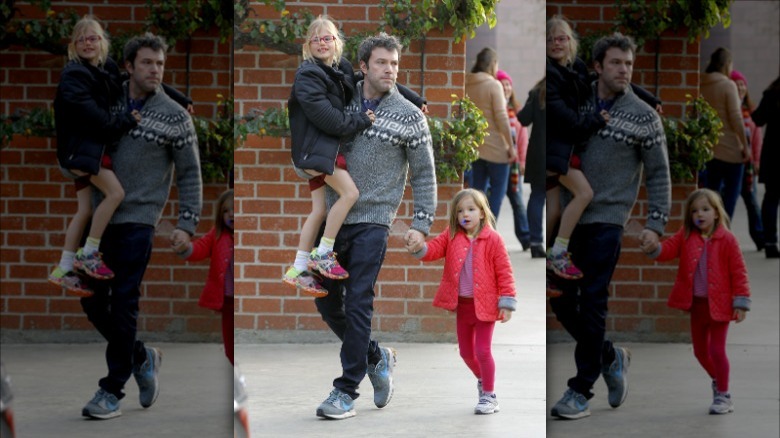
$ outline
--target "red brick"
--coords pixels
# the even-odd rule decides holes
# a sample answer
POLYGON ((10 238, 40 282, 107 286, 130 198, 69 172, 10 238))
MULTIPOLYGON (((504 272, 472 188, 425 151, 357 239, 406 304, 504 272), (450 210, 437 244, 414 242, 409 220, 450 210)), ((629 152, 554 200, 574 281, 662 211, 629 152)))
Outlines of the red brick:
POLYGON ((25 315, 23 318, 23 328, 26 330, 60 330, 62 327, 62 316, 36 315, 25 315))
POLYGON ((262 330, 294 330, 296 327, 296 316, 281 316, 261 315, 257 315, 257 324, 256 328, 262 330))
POLYGON ((221 321, 219 317, 215 316, 211 316, 207 317, 196 317, 188 318, 186 322, 187 331, 191 333, 221 333, 221 321))

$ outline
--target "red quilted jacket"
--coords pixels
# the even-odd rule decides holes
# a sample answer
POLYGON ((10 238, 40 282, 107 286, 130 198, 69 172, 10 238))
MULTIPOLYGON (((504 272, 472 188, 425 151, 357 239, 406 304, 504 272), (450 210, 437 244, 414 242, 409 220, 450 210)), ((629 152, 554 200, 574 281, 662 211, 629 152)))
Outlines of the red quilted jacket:
POLYGON ((210 264, 207 281, 199 300, 199 306, 215 310, 222 310, 224 298, 225 278, 226 272, 234 246, 233 235, 234 234, 224 229, 219 238, 216 238, 216 229, 212 228, 206 235, 192 243, 191 252, 186 258, 187 261, 199 261, 210 257, 210 264))
MULTIPOLYGON (((477 318, 482 321, 498 321, 499 303, 507 309, 514 310, 515 282, 509 257, 501 236, 489 226, 485 226, 473 243, 472 263, 474 283, 474 299, 477 318)), ((428 261, 446 258, 442 279, 432 305, 451 311, 455 310, 458 302, 459 278, 470 244, 469 240, 465 233, 460 231, 450 240, 448 227, 439 235, 427 243, 427 251, 421 260, 428 261)))
MULTIPOLYGON (((730 231, 723 227, 718 227, 712 235, 707 256, 707 273, 709 305, 711 317, 717 321, 732 321, 734 307, 749 309, 750 295, 747 271, 737 239, 730 231)), ((668 306, 688 311, 692 307, 693 293, 693 281, 697 265, 704 248, 704 240, 697 230, 692 231, 686 240, 683 228, 673 236, 662 243, 661 251, 657 258, 658 261, 667 261, 679 257, 679 266, 675 283, 668 299, 668 306)))

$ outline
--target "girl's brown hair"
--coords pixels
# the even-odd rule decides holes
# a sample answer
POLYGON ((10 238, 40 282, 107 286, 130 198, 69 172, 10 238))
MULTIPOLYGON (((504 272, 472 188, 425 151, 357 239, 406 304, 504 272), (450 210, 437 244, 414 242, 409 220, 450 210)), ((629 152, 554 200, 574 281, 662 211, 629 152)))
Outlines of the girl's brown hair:
POLYGON ((480 191, 470 188, 462 190, 456 194, 451 202, 449 223, 450 235, 451 240, 455 236, 460 227, 458 220, 458 204, 467 197, 471 197, 477 206, 483 213, 485 217, 480 222, 477 234, 488 224, 495 229, 496 223, 496 219, 491 210, 489 204, 487 197, 480 191))
POLYGON ((684 221, 685 237, 687 238, 693 230, 697 229, 693 221, 691 210, 693 203, 702 198, 706 199, 716 212, 718 217, 713 227, 713 232, 717 227, 722 226, 729 230, 730 224, 729 218, 726 212, 720 195, 716 192, 709 189, 704 188, 693 191, 686 200, 684 210, 684 221))
POLYGON ((216 206, 214 214, 214 226, 216 230, 216 235, 218 239, 226 228, 223 218, 223 209, 225 205, 228 201, 232 202, 234 197, 234 193, 233 188, 222 193, 216 202, 216 206))

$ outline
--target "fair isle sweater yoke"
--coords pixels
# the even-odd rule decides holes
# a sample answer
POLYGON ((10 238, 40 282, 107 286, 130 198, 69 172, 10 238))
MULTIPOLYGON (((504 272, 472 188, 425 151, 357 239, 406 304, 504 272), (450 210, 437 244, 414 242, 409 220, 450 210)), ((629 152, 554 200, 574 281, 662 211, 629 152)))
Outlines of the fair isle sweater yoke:
MULTIPOLYGON (((637 198, 644 168, 648 201, 648 214, 645 227, 662 235, 669 216, 671 201, 671 186, 667 147, 662 121, 655 110, 641 100, 628 88, 624 94, 618 96, 609 112, 610 119, 607 125, 591 137, 580 154, 582 169, 593 190, 594 197, 578 222, 585 224, 594 223, 606 223, 625 226, 637 198)), ((582 111, 594 112, 597 91, 594 83, 593 98, 582 111)))
MULTIPOLYGON (((428 235, 434 218, 437 193, 431 135, 425 117, 421 111, 399 93, 395 87, 384 97, 375 111, 376 121, 340 149, 347 161, 347 169, 360 193, 359 199, 350 210, 344 224, 370 223, 391 226, 404 194, 408 173, 414 199, 414 204, 411 228, 428 235)), ((362 80, 356 87, 358 91, 345 110, 352 112, 361 112, 362 80)), ((329 209, 338 198, 336 192, 326 185, 327 204, 329 209)))
MULTIPOLYGON (((158 88, 157 92, 148 96, 141 112, 142 121, 137 126, 122 137, 112 156, 114 170, 125 191, 125 197, 111 219, 111 224, 136 223, 156 226, 168 199, 175 169, 179 209, 177 227, 193 235, 198 224, 202 206, 202 186, 197 138, 191 116, 179 105, 158 88)), ((126 111, 128 83, 124 83, 125 95, 118 110, 126 111)))

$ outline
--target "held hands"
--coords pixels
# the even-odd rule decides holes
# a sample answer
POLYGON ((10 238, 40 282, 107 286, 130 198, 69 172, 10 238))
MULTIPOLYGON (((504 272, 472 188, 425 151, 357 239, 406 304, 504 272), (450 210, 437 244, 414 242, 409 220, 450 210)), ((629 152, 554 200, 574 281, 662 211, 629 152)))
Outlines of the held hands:
POLYGON ((644 229, 639 235, 640 245, 640 249, 646 254, 651 254, 659 248, 659 236, 654 232, 648 229, 644 229))
POLYGON ((190 243, 191 239, 188 233, 180 229, 176 229, 171 233, 170 240, 171 244, 171 248, 174 252, 178 254, 186 252, 189 248, 190 243))
POLYGON ((513 311, 506 309, 499 309, 499 318, 501 321, 501 323, 505 323, 509 321, 511 319, 513 311))
POLYGON ((733 316, 736 320, 736 323, 739 323, 745 320, 746 316, 746 311, 743 309, 734 309, 733 316))
POLYGON ((417 253, 425 247, 425 237, 419 230, 409 229, 405 237, 405 246, 406 250, 410 253, 417 253))

